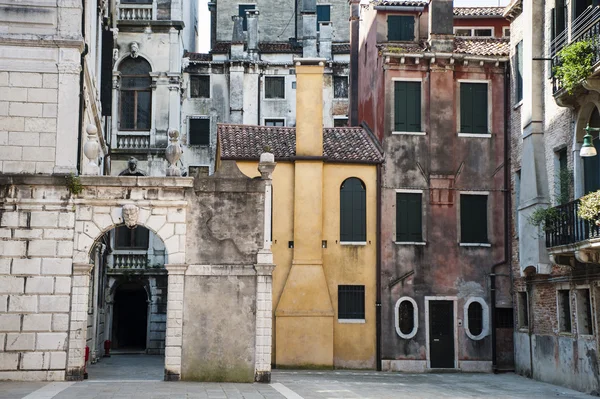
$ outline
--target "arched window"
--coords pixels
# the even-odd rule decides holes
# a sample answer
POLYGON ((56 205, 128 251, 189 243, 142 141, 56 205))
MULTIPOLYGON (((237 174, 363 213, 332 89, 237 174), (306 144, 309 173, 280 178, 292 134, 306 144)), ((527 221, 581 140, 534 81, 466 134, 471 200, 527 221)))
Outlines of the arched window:
POLYGON ((415 300, 409 297, 402 297, 396 302, 395 309, 395 316, 396 320, 395 325, 397 334, 404 339, 411 339, 416 335, 418 328, 418 308, 415 300))
MULTIPOLYGON (((594 156, 592 157, 583 157, 584 169, 584 185, 585 193, 595 192, 600 189, 600 156, 594 156)), ((600 128, 600 114, 596 106, 589 119, 589 126, 591 127, 600 128)), ((596 150, 600 155, 600 140, 598 136, 598 132, 591 132, 593 139, 593 143, 596 150)))
POLYGON ((150 64, 144 59, 140 57, 132 58, 130 57, 122 61, 119 69, 121 73, 120 94, 120 130, 150 130, 151 122, 151 107, 152 93, 151 88, 152 80, 149 74, 151 70, 150 64))
POLYGON ((340 190, 340 242, 366 242, 366 192, 364 183, 359 178, 348 178, 342 184, 340 190))
POLYGON ((488 335, 489 315, 489 309, 484 299, 482 298, 470 298, 465 304, 464 321, 465 319, 465 331, 468 337, 474 340, 480 340, 488 335))

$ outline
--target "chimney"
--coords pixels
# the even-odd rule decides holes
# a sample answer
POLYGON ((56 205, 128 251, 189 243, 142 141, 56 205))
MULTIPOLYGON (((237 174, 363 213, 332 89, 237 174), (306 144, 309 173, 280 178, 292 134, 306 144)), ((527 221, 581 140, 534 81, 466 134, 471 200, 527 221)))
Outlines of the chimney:
POLYGON ((321 58, 295 58, 297 86, 296 93, 296 156, 323 156, 323 84, 324 64, 325 60, 321 58))
POLYGON ((302 31, 303 51, 303 58, 317 58, 317 34, 316 29, 317 25, 316 4, 316 0, 303 0, 302 5, 302 21, 303 27, 302 31))
POLYGON ((445 52, 450 53, 454 51, 453 17, 453 0, 437 0, 429 2, 429 38, 428 38, 431 49, 434 52, 445 52))
POLYGON ((332 24, 329 22, 320 22, 319 41, 319 57, 324 58, 328 60, 332 60, 332 24))
POLYGON ((247 24, 248 46, 248 53, 251 59, 258 59, 258 46, 259 40, 258 21, 259 11, 255 9, 251 10, 247 10, 246 13, 247 24))
POLYGON ((243 17, 235 15, 237 16, 232 16, 233 26, 233 32, 230 53, 230 59, 240 59, 244 58, 244 42, 243 21, 243 17))

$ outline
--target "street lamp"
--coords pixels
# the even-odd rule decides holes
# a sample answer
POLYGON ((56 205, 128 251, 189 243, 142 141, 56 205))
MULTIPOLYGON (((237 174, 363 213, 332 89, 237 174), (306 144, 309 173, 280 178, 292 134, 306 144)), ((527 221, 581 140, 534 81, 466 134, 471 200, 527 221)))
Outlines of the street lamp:
POLYGON ((593 144, 593 138, 590 132, 600 132, 600 128, 589 128, 589 122, 585 129, 586 133, 583 138, 583 143, 582 147, 580 151, 580 157, 589 157, 596 156, 597 152, 593 144))

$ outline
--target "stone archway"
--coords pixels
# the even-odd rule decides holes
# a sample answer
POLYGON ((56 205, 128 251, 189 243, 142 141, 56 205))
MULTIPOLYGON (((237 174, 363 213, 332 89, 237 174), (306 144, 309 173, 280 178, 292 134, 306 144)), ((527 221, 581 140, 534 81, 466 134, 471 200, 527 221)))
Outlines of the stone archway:
POLYGON ((574 180, 575 198, 579 198, 585 194, 585 180, 584 162, 583 158, 578 155, 583 142, 583 138, 586 133, 584 129, 589 122, 595 110, 600 110, 600 103, 598 93, 593 92, 586 97, 576 116, 574 127, 573 148, 573 174, 574 180))
MULTIPOLYGON (((184 199, 185 187, 191 187, 192 180, 183 178, 168 180, 175 185, 168 194, 169 198, 159 199, 166 190, 158 186, 168 186, 163 179, 129 177, 131 178, 114 178, 117 187, 95 187, 96 192, 120 194, 110 199, 97 200, 83 199, 75 202, 75 224, 73 258, 73 271, 67 366, 67 380, 79 380, 83 378, 87 329, 87 312, 90 275, 93 265, 90 260, 91 252, 95 242, 106 232, 124 223, 123 205, 134 206, 137 214, 135 224, 145 227, 153 232, 163 241, 168 262, 165 266, 168 274, 167 315, 165 350, 165 380, 179 380, 181 373, 181 361, 184 278, 186 268, 185 260, 187 203, 184 199), (149 196, 157 199, 148 201, 149 196)), ((93 178, 85 178, 94 181, 98 181, 93 178)))

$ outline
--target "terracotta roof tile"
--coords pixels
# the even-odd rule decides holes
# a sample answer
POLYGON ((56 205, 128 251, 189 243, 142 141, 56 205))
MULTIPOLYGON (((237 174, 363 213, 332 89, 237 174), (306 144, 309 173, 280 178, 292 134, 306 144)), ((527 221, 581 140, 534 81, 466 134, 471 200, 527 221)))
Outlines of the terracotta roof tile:
POLYGON ((421 6, 427 6, 430 2, 425 0, 417 1, 391 1, 381 0, 379 1, 371 1, 372 4, 377 5, 399 6, 409 6, 407 7, 414 6, 416 7, 421 6))
POLYGON ((509 39, 502 39, 488 38, 484 39, 468 38, 455 38, 455 53, 470 54, 484 56, 507 56, 510 54, 509 39))
MULTIPOLYGON (((290 127, 271 127, 251 125, 227 124, 218 124, 218 133, 220 144, 221 158, 225 160, 257 160, 266 147, 270 147, 276 159, 288 159, 295 156, 296 137, 295 139, 296 128, 290 127)), ((377 145, 367 131, 360 127, 323 128, 324 155, 329 162, 376 163, 382 162, 383 157, 377 145)))
POLYGON ((454 7, 454 17, 493 17, 502 18, 505 7, 454 7))
POLYGON ((211 54, 205 53, 185 52, 183 57, 186 57, 190 59, 190 61, 210 61, 213 59, 212 58, 211 54))

